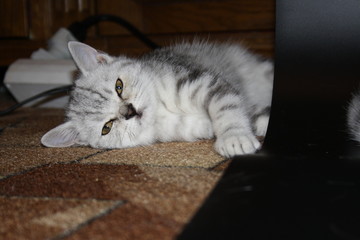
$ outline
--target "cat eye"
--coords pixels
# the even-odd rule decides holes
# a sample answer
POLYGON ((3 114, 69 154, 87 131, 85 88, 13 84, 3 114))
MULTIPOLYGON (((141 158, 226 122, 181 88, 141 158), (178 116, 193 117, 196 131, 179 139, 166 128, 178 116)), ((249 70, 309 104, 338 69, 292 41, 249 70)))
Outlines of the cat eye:
POLYGON ((116 82, 115 89, 119 97, 121 97, 121 96, 123 89, 123 83, 121 79, 119 77, 116 82))
POLYGON ((110 132, 113 125, 113 121, 115 120, 111 120, 107 122, 106 122, 102 129, 102 133, 100 134, 105 135, 106 135, 110 132))

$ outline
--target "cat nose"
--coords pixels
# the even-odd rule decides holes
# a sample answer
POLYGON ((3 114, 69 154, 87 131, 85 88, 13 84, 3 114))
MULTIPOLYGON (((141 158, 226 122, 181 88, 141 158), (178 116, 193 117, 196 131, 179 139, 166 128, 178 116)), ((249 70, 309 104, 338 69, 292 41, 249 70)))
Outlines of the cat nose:
POLYGON ((125 117, 126 120, 128 120, 134 117, 135 116, 139 115, 138 114, 132 104, 128 104, 130 105, 127 105, 127 109, 128 108, 126 113, 124 117, 125 117))

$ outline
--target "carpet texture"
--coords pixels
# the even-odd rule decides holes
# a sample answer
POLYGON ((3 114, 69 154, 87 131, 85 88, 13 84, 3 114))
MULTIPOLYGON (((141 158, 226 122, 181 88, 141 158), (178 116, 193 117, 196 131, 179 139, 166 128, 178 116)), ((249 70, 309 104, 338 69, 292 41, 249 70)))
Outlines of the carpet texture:
POLYGON ((229 161, 216 154, 212 148, 213 141, 202 141, 191 143, 161 143, 145 147, 116 150, 93 149, 86 147, 62 148, 45 148, 40 143, 40 139, 43 134, 63 121, 65 111, 57 109, 22 108, 11 114, 0 118, 0 239, 153 239, 174 239, 196 212, 221 176, 229 161))

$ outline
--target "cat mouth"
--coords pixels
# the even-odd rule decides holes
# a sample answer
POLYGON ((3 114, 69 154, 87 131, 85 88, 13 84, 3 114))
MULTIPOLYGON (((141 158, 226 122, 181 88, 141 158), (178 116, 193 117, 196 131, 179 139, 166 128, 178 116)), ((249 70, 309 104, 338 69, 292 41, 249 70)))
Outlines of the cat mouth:
POLYGON ((135 117, 138 119, 140 119, 142 117, 143 111, 136 110, 134 106, 131 104, 130 104, 126 107, 128 108, 126 113, 125 115, 125 119, 128 120, 135 117))
POLYGON ((132 104, 128 104, 127 106, 127 110, 125 115, 124 116, 126 120, 128 120, 136 116, 138 116, 138 114, 136 110, 132 104))
POLYGON ((145 108, 140 108, 142 109, 138 109, 137 112, 136 119, 140 119, 139 120, 143 118, 144 114, 144 112, 145 108))
POLYGON ((137 112, 136 118, 141 119, 142 118, 142 114, 144 113, 141 112, 137 112))

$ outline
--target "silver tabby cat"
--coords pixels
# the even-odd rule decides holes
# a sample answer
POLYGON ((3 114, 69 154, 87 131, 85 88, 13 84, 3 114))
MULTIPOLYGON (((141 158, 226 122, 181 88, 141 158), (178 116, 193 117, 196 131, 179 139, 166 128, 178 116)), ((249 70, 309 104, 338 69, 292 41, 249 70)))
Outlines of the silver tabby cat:
POLYGON ((273 64, 250 53, 244 47, 234 44, 197 42, 180 44, 155 50, 138 59, 111 56, 79 42, 69 42, 69 49, 82 75, 76 81, 71 94, 65 122, 44 135, 41 140, 43 145, 50 147, 68 147, 74 145, 89 145, 95 148, 123 148, 147 145, 158 142, 177 141, 192 141, 215 138, 214 149, 224 157, 253 153, 261 146, 256 137, 265 135, 269 118, 273 81, 273 64))
POLYGON ((360 91, 358 91, 353 97, 349 106, 347 119, 348 123, 349 131, 351 136, 353 140, 360 142, 360 91))

